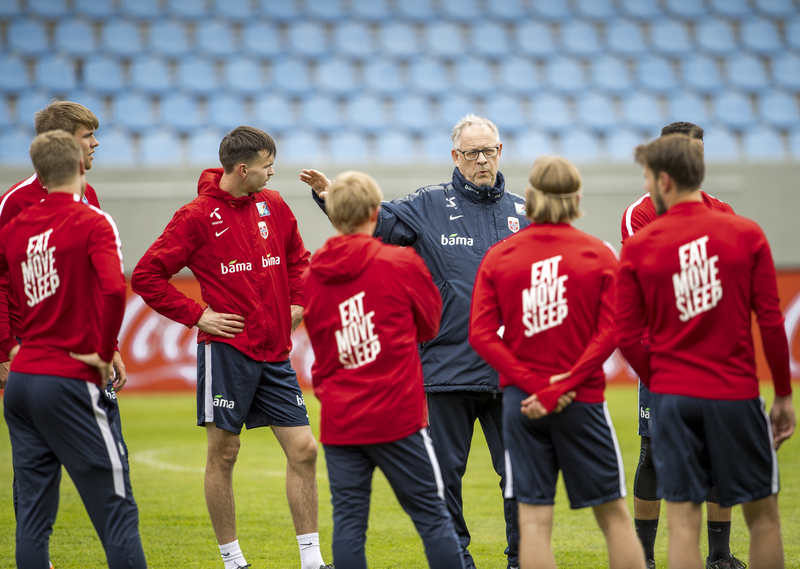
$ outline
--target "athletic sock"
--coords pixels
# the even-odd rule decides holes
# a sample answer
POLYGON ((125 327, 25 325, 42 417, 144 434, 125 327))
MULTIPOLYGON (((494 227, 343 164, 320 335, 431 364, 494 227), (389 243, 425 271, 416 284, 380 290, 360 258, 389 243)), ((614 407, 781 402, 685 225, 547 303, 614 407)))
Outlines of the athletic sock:
POLYGON ((657 534, 658 519, 652 520, 647 520, 635 519, 635 529, 644 550, 646 559, 654 559, 654 546, 657 534))
POLYGON ((225 569, 236 569, 240 567, 245 567, 247 563, 241 551, 238 540, 223 545, 219 545, 220 552, 223 560, 225 569))
POLYGON ((729 544, 730 540, 731 522, 721 522, 707 521, 708 531, 709 555, 710 561, 715 561, 724 557, 725 555, 730 553, 729 544))
POLYGON ((325 564, 321 555, 319 543, 319 534, 315 532, 296 536, 298 542, 301 559, 301 565, 302 569, 318 569, 325 564))

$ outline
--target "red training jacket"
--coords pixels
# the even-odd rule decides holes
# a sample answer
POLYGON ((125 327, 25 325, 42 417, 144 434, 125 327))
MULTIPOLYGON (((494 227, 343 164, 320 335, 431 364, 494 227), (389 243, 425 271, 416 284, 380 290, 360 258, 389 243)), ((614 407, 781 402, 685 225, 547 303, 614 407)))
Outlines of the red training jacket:
MULTIPOLYGON (((28 178, 14 185, 0 198, 0 230, 7 225, 24 210, 31 206, 39 203, 48 195, 48 191, 39 181, 36 173, 28 178)), ((0 279, 0 328, 10 327, 12 333, 17 337, 21 337, 21 327, 20 308, 14 304, 14 298, 10 296, 8 275, 0 279)), ((87 183, 83 203, 100 208, 95 190, 87 183)), ((8 354, 0 350, 0 362, 8 361, 8 354)))
POLYGON ((478 271, 471 304, 469 340, 476 352, 500 372, 501 386, 514 385, 531 395, 535 393, 548 411, 553 411, 561 394, 576 390, 576 401, 599 403, 604 401, 605 375, 601 366, 616 348, 614 317, 614 298, 617 264, 616 255, 610 245, 566 224, 533 224, 492 247, 485 256, 478 271), (548 378, 571 370, 572 376, 551 386, 548 378), (502 338, 497 334, 501 325, 505 327, 502 338))
POLYGON ((427 411, 422 370, 417 344, 434 338, 438 332, 442 309, 441 297, 424 262, 415 251, 381 243, 379 239, 364 235, 344 235, 330 238, 313 256, 303 284, 305 305, 304 318, 316 359, 312 368, 314 390, 321 403, 320 440, 328 445, 359 445, 395 442, 427 426, 427 411))
POLYGON ((629 239, 623 248, 617 299, 620 349, 645 383, 653 392, 722 400, 742 400, 757 397, 759 393, 751 331, 751 311, 755 309, 777 396, 791 394, 788 343, 779 306, 775 271, 768 242, 761 228, 752 220, 717 212, 698 202, 683 202, 674 206, 656 221, 629 239), (645 322, 649 322, 650 348, 648 353, 640 343, 645 322))
MULTIPOLYGON (((85 354, 97 352, 104 361, 111 361, 114 349, 114 341, 123 320, 126 291, 119 236, 112 218, 97 208, 82 203, 78 195, 59 192, 46 196, 43 201, 26 209, 0 231, 0 275, 10 274, 12 295, 20 309, 21 333, 24 343, 11 365, 11 371, 28 374, 51 375, 84 380, 105 388, 97 369, 71 358, 69 352, 85 354)), ((11 330, 6 326, 0 328, 0 340, 4 352, 8 353, 15 343, 11 330)))
POLYGON ((224 170, 219 168, 204 170, 198 182, 198 197, 178 210, 162 234, 139 261, 132 275, 132 288, 157 312, 190 328, 198 322, 204 307, 177 290, 168 280, 184 267, 189 267, 199 282, 203 301, 216 312, 237 314, 245 317, 245 330, 231 339, 198 331, 198 342, 216 341, 228 343, 254 360, 268 362, 287 360, 291 349, 291 305, 304 305, 299 280, 308 263, 309 254, 299 234, 295 217, 278 192, 266 190, 244 197, 234 198, 218 186, 224 170))

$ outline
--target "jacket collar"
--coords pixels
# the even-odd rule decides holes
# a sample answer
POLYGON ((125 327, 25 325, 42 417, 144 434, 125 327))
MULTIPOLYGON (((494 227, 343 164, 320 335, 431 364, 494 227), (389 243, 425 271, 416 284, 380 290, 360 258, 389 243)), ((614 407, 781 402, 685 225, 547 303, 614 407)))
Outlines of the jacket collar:
POLYGON ((232 207, 237 208, 242 208, 256 200, 256 193, 241 197, 235 198, 228 192, 221 189, 219 185, 223 172, 222 168, 216 168, 203 171, 198 182, 198 195, 203 195, 213 197, 224 200, 232 207))
POLYGON ((479 203, 495 203, 499 201, 504 192, 504 177, 502 173, 498 171, 496 178, 496 182, 494 186, 476 186, 465 179, 457 166, 454 170, 452 180, 454 188, 471 201, 479 203))

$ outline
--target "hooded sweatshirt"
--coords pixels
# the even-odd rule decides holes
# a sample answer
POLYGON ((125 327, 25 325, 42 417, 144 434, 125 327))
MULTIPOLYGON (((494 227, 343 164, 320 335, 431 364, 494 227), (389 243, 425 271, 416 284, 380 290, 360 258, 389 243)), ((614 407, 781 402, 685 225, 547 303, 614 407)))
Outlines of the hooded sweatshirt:
POLYGON ((301 288, 306 301, 304 320, 316 358, 312 370, 314 390, 321 403, 320 441, 330 445, 355 445, 378 444, 400 440, 427 426, 427 411, 420 358, 417 343, 431 340, 438 332, 442 307, 441 297, 424 262, 414 250, 383 244, 377 239, 364 235, 341 235, 329 239, 313 256, 301 288))
POLYGON ((198 197, 177 212, 162 234, 139 261, 132 275, 132 288, 157 312, 188 327, 195 326, 205 308, 177 290, 168 280, 182 268, 188 267, 200 283, 203 302, 216 312, 237 314, 245 317, 245 330, 231 339, 198 331, 198 343, 214 341, 228 343, 254 360, 265 362, 286 361, 291 349, 291 305, 304 305, 298 281, 308 264, 309 254, 299 234, 295 217, 278 192, 266 190, 237 199, 218 187, 223 173, 222 168, 205 170, 198 181, 198 197))

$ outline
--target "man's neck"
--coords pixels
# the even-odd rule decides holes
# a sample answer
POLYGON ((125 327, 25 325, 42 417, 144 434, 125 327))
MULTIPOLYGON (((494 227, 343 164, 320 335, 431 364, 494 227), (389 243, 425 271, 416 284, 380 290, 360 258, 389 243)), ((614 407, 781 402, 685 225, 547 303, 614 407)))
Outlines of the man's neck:
POLYGON ((250 193, 248 189, 234 173, 228 174, 224 172, 221 178, 219 186, 221 190, 231 194, 233 198, 238 198, 247 196, 250 193))
POLYGON ((83 192, 81 190, 81 184, 79 178, 75 182, 68 184, 60 186, 54 187, 48 187, 46 188, 49 194, 60 193, 75 194, 81 197, 83 196, 83 192))
POLYGON ((702 203, 703 201, 700 188, 696 188, 698 189, 691 191, 677 192, 675 196, 670 205, 670 207, 674 206, 680 203, 691 202, 698 202, 702 203))

